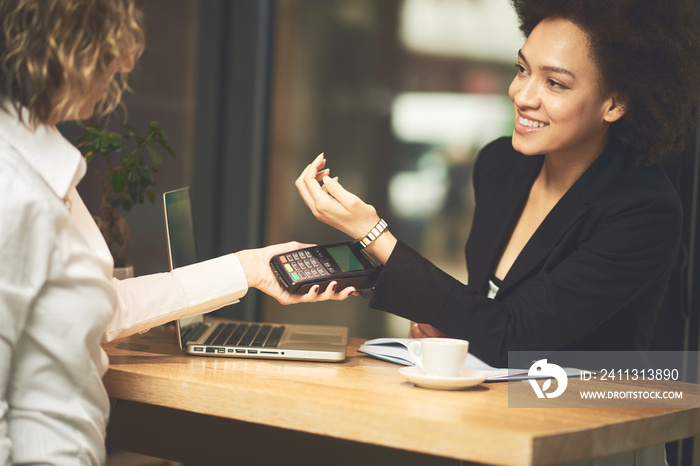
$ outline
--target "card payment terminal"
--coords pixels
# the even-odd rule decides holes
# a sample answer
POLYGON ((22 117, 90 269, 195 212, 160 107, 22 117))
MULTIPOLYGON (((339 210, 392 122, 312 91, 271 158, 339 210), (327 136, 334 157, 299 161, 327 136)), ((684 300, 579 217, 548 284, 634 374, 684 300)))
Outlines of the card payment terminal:
POLYGON ((316 246, 293 251, 275 256, 270 260, 270 265, 282 287, 293 294, 305 294, 314 285, 320 285, 320 292, 324 291, 330 282, 334 281, 338 283, 336 290, 338 291, 350 286, 354 287, 364 295, 372 290, 380 272, 380 266, 374 257, 350 243, 337 243, 328 245, 316 246))

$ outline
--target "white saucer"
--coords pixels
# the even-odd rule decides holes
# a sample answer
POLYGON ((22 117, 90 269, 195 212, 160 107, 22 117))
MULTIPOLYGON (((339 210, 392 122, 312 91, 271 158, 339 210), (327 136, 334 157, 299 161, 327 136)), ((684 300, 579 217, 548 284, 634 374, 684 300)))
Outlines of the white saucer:
POLYGON ((434 389, 453 390, 458 390, 474 386, 479 384, 485 380, 487 376, 485 372, 469 369, 463 369, 458 377, 452 377, 430 376, 426 374, 423 370, 416 366, 410 366, 399 369, 399 371, 402 376, 414 384, 421 387, 434 389))

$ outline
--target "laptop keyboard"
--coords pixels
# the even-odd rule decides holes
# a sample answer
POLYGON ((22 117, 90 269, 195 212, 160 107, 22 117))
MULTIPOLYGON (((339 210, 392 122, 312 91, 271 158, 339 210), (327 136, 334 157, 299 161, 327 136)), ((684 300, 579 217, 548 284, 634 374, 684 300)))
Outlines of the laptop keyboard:
POLYGON ((181 338, 183 345, 187 342, 192 341, 197 341, 202 335, 209 327, 206 324, 200 323, 190 325, 182 329, 182 334, 181 338))
MULTIPOLYGON (((229 323, 225 324, 219 324, 209 336, 203 345, 211 346, 228 346, 247 347, 274 348, 278 346, 286 327, 284 326, 265 324, 229 323)), ((202 334, 206 328, 205 326, 196 326, 204 329, 195 333, 190 338, 189 331, 185 334, 185 341, 196 341, 202 334)))

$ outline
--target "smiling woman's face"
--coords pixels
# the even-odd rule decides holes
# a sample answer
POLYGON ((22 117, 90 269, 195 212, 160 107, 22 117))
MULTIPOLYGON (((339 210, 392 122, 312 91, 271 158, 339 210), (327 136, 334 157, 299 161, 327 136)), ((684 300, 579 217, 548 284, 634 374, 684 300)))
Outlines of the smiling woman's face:
POLYGON ((573 160, 598 156, 607 142, 610 123, 621 117, 624 112, 612 94, 604 95, 600 87, 600 73, 589 53, 589 42, 585 33, 572 22, 559 18, 546 18, 535 27, 519 53, 517 74, 510 86, 509 93, 515 112, 515 124, 513 136, 513 145, 516 150, 528 155, 542 154, 567 157, 573 160))

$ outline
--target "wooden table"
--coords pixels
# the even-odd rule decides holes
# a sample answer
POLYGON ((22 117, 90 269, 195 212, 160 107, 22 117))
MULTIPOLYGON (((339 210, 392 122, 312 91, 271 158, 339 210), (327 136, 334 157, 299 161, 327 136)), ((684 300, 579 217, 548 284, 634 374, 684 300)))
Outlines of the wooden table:
POLYGON ((508 383, 486 383, 464 391, 441 391, 417 388, 399 375, 399 366, 370 358, 355 352, 361 340, 351 339, 348 357, 343 363, 325 363, 184 356, 175 344, 173 327, 165 326, 105 345, 111 364, 104 381, 113 403, 107 446, 194 464, 291 464, 366 465, 371 464, 436 465, 480 463, 506 465, 546 465, 586 459, 694 436, 700 433, 700 408, 680 409, 508 408, 508 383))

